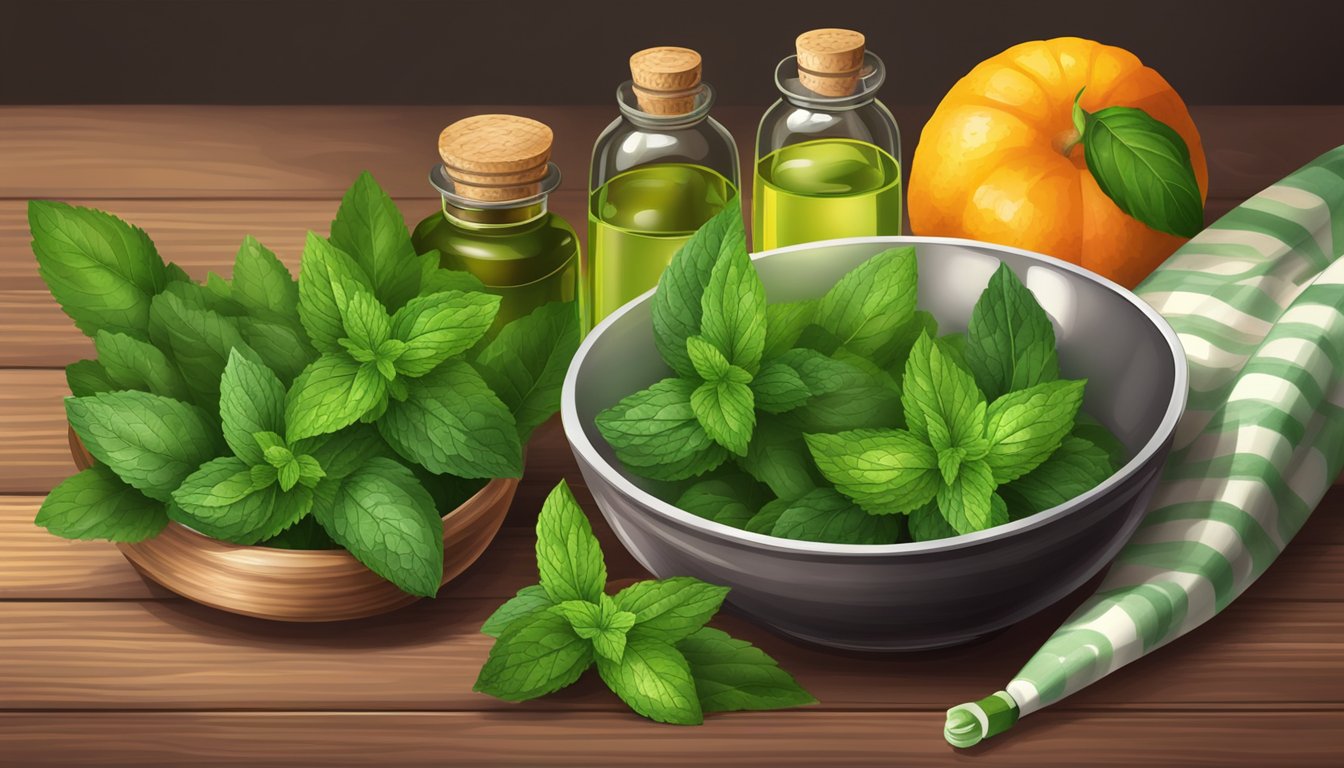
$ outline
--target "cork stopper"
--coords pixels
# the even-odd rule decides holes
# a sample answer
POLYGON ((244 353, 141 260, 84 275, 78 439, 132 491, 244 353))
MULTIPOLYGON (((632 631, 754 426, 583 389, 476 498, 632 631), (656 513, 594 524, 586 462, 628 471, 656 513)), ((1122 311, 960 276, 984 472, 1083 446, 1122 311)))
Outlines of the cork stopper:
POLYGON ((805 32, 796 39, 796 48, 800 83, 808 89, 824 97, 844 97, 852 94, 858 86, 864 62, 865 38, 863 34, 853 30, 826 28, 805 32))
POLYGON ((502 114, 485 114, 459 120, 444 129, 439 138, 439 151, 447 175, 452 179, 456 193, 461 197, 483 201, 505 201, 526 198, 540 193, 540 183, 547 174, 553 138, 553 131, 543 123, 524 117, 502 114))
POLYGON ((701 80, 701 57, 695 50, 679 47, 662 46, 641 50, 630 57, 630 65, 634 91, 640 109, 650 114, 663 115, 676 115, 685 114, 693 111, 701 80))

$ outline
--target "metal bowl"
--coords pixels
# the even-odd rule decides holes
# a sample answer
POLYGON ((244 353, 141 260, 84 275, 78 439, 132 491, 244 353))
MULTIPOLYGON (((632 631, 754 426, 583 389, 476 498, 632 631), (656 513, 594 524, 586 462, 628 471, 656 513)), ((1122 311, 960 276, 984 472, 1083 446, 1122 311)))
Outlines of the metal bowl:
POLYGON ((937 316, 942 333, 965 329, 974 304, 998 265, 1005 262, 1033 292, 1055 324, 1063 376, 1088 379, 1084 409, 1114 431, 1128 449, 1129 462, 1106 482, 1065 504, 990 530, 929 542, 882 545, 845 545, 788 540, 747 532, 693 515, 650 493, 655 486, 624 469, 595 427, 594 416, 621 398, 671 374, 653 346, 649 293, 619 309, 589 334, 567 371, 562 404, 563 428, 598 507, 631 554, 657 576, 689 575, 732 588, 727 601, 740 612, 780 632, 818 644, 854 650, 913 650, 961 644, 1017 622, 1067 595, 1102 569, 1117 553, 1139 523, 1156 484, 1186 399, 1188 368, 1175 332, 1152 308, 1118 285, 1076 266, 1030 252, 967 240, 918 237, 873 237, 811 243, 758 254, 754 259, 771 302, 818 298, 851 268, 889 247, 915 245, 919 263, 919 305, 937 316))

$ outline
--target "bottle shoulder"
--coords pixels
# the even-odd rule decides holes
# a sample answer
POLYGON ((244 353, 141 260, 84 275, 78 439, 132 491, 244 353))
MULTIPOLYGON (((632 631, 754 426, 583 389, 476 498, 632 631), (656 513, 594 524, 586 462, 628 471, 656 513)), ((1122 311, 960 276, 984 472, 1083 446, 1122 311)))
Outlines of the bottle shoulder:
POLYGON ((851 139, 873 144, 894 157, 900 157, 900 130, 895 118, 882 102, 876 99, 849 108, 830 110, 797 104, 785 99, 778 99, 763 115, 756 136, 756 157, 759 159, 782 147, 803 142, 828 139, 851 139))
POLYGON ((671 127, 641 125, 620 115, 600 134, 594 146, 590 171, 590 190, 596 190, 616 175, 645 165, 660 164, 691 164, 709 168, 724 176, 735 186, 740 186, 738 155, 736 144, 729 130, 711 116, 686 125, 671 127))

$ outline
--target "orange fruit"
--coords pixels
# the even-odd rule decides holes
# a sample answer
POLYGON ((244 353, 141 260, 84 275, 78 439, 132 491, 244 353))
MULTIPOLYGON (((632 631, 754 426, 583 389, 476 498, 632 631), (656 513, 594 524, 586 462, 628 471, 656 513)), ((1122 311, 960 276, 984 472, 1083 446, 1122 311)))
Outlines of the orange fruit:
POLYGON ((1157 231, 1124 213, 1102 192, 1087 168, 1082 145, 1066 146, 1077 136, 1072 119, 1073 101, 1082 88, 1081 108, 1091 113, 1113 106, 1137 107, 1175 130, 1188 146, 1202 201, 1207 198, 1207 165, 1199 134, 1182 99, 1160 75, 1124 49, 1073 37, 1019 44, 979 64, 952 87, 924 127, 913 159, 908 188, 908 208, 912 230, 919 235, 964 237, 1028 249, 1076 263, 1132 288, 1184 242, 1183 238, 1157 231))

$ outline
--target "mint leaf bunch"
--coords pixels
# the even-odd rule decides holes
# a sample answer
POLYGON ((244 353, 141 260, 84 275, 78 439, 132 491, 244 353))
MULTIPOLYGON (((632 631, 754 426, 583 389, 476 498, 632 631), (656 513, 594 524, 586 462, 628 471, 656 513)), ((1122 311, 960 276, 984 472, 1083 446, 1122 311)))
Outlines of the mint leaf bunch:
POLYGON ((1124 449, 1102 424, 1080 413, 1085 381, 1061 381, 1053 325, 1032 294, 1005 265, 999 268, 978 300, 965 333, 940 334, 936 318, 917 309, 918 266, 913 247, 890 249, 860 264, 817 300, 765 305, 760 283, 746 255, 739 217, 728 213, 708 223, 673 260, 654 294, 652 317, 658 350, 675 375, 631 395, 597 416, 597 426, 623 465, 636 474, 665 484, 679 508, 754 533, 834 543, 880 544, 932 539, 978 531, 1049 508, 1097 485, 1123 461, 1124 449))
POLYGON ((441 269, 438 253, 416 254, 404 221, 393 202, 367 172, 345 193, 327 238, 309 232, 297 282, 274 254, 249 236, 238 250, 231 280, 212 273, 202 285, 160 257, 145 233, 103 212, 39 200, 28 209, 39 270, 63 308, 93 340, 98 357, 69 366, 67 412, 72 427, 99 464, 56 487, 39 512, 36 523, 63 537, 137 541, 157 534, 172 519, 222 541, 292 548, 345 548, 369 568, 412 594, 433 595, 442 579, 442 511, 452 510, 487 478, 520 476, 523 447, 532 430, 558 409, 563 373, 579 341, 573 304, 548 304, 490 334, 500 301, 468 273, 441 269))
POLYGON ((482 627, 482 632, 497 639, 473 689, 507 701, 527 701, 572 685, 594 664, 606 686, 638 714, 658 722, 689 725, 702 723, 705 712, 778 709, 816 703, 814 699, 766 653, 705 624, 718 610, 729 590, 688 577, 636 582, 613 595, 605 594, 607 574, 600 546, 585 515, 563 480, 548 496, 538 517, 536 551, 539 583, 522 589, 493 613, 482 627))

